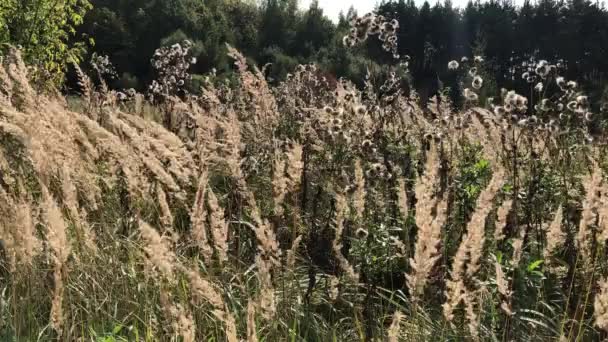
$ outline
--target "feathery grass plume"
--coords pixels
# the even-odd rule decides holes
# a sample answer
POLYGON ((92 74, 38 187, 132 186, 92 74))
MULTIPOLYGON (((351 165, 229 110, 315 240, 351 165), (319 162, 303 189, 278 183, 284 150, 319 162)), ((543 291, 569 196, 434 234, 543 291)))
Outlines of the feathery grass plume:
POLYGON ((2 187, 0 187, 0 236, 2 236, 2 240, 0 242, 1 251, 7 253, 6 257, 9 259, 7 261, 10 265, 11 274, 14 271, 17 254, 17 244, 15 235, 11 228, 9 229, 12 223, 9 219, 15 215, 13 214, 15 205, 12 198, 8 196, 2 187))
POLYGON ((406 275, 407 282, 410 292, 415 300, 419 299, 423 296, 427 281, 436 262, 441 256, 438 248, 441 242, 441 230, 447 217, 447 201, 442 199, 437 205, 437 211, 435 216, 431 222, 423 224, 423 226, 419 227, 415 248, 414 257, 410 259, 410 262, 412 270, 411 274, 406 275))
POLYGON ((258 342, 257 332, 256 319, 256 306, 254 302, 253 301, 249 301, 247 307, 247 342, 258 342))
POLYGON ((523 252, 524 241, 527 233, 526 225, 520 225, 519 227, 518 234, 513 241, 513 247, 512 266, 516 269, 519 265, 523 252))
POLYGON ((327 280, 328 288, 328 292, 329 298, 331 301, 335 301, 338 297, 340 292, 339 290, 340 280, 339 278, 333 275, 329 275, 327 280))
POLYGON ((403 313, 399 311, 395 311, 392 318, 392 321, 387 333, 388 341, 391 342, 397 342, 399 341, 400 329, 400 324, 404 317, 403 313))
POLYGON ((608 186, 605 185, 603 188, 602 197, 601 196, 600 206, 598 210, 599 218, 599 233, 600 231, 599 240, 601 243, 605 243, 608 239, 608 186))
MULTIPOLYGON (((37 110, 26 106, 21 112, 10 107, 3 110, 3 127, 5 122, 17 127, 23 133, 24 145, 31 157, 31 162, 40 179, 50 179, 64 166, 70 169, 70 175, 79 187, 78 194, 87 207, 95 208, 96 199, 100 199, 102 194, 99 180, 101 176, 110 183, 116 180, 116 171, 123 170, 128 179, 130 194, 139 196, 147 191, 146 185, 153 176, 161 178, 175 173, 180 183, 190 180, 182 174, 178 177, 179 172, 173 167, 174 161, 181 162, 180 169, 193 168, 193 164, 188 162, 188 153, 184 146, 172 147, 166 142, 161 141, 154 135, 159 126, 148 120, 141 119, 136 129, 133 129, 135 119, 130 120, 128 115, 112 112, 104 128, 86 116, 67 110, 63 104, 53 98, 42 96, 38 97, 42 110, 37 110), (169 158, 168 174, 159 173, 165 166, 159 160, 154 161, 157 147, 166 145, 169 150, 175 150, 178 157, 173 157, 167 154, 165 149, 157 149, 169 158), (146 164, 151 165, 154 172, 148 172, 146 164)), ((165 130, 165 135, 172 134, 165 130)))
POLYGON ((173 223, 174 219, 168 202, 166 193, 163 189, 162 185, 158 184, 156 189, 157 195, 157 200, 159 204, 160 210, 160 221, 163 226, 168 232, 172 232, 173 223))
POLYGON ((213 313, 218 319, 223 319, 224 314, 223 309, 224 311, 225 304, 220 293, 216 288, 213 283, 203 278, 197 271, 190 269, 184 269, 184 272, 189 280, 193 297, 194 298, 199 301, 203 300, 212 305, 214 309, 213 313))
POLYGON ((211 234, 213 238, 215 248, 218 253, 218 257, 221 264, 228 260, 228 242, 229 226, 225 219, 224 210, 219 204, 218 200, 213 191, 210 188, 207 192, 207 202, 209 209, 208 215, 211 234))
POLYGON ((353 282, 358 282, 359 275, 354 268, 342 253, 341 251, 342 247, 342 235, 344 228, 344 220, 347 207, 346 199, 342 193, 336 192, 335 197, 335 236, 332 243, 333 252, 339 263, 342 269, 353 282))
POLYGON ((182 271, 188 278, 190 283, 192 296, 198 301, 204 300, 214 308, 212 312, 215 317, 223 322, 225 326, 226 335, 229 342, 238 342, 236 325, 234 316, 231 313, 216 286, 211 282, 201 277, 200 273, 194 270, 181 267, 182 271))
POLYGON ((353 206, 355 211, 355 214, 358 219, 362 219, 365 209, 365 199, 366 195, 365 182, 364 172, 361 163, 361 159, 356 159, 354 167, 355 181, 355 190, 352 197, 353 206))
POLYGON ((246 100, 250 108, 246 113, 242 113, 242 118, 252 123, 251 128, 248 129, 248 134, 254 134, 257 139, 267 139, 272 135, 274 127, 279 123, 280 113, 277 109, 277 104, 273 95, 272 91, 267 83, 264 75, 257 67, 249 68, 245 57, 238 51, 228 44, 226 44, 228 53, 226 54, 232 58, 237 69, 242 91, 240 95, 246 100))
POLYGON ((435 204, 435 182, 439 177, 439 153, 435 144, 432 144, 427 154, 427 159, 425 167, 424 174, 419 177, 414 189, 417 201, 416 208, 416 224, 422 226, 429 222, 433 222, 433 207, 435 204))
POLYGON ((39 251, 41 247, 41 243, 36 236, 36 231, 33 211, 29 202, 30 201, 22 200, 20 202, 16 203, 14 220, 17 233, 13 235, 16 241, 16 244, 18 256, 24 264, 31 265, 33 259, 39 251))
POLYGON ((414 257, 409 261, 412 268, 412 273, 406 276, 408 286, 413 297, 416 299, 423 295, 427 280, 436 262, 440 256, 438 247, 441 241, 441 229, 446 219, 447 203, 444 199, 438 198, 434 198, 435 193, 434 189, 435 181, 438 177, 439 156, 436 145, 432 145, 427 155, 427 163, 425 167, 425 171, 416 184, 415 191, 418 202, 416 208, 416 224, 418 227, 418 232, 415 247, 414 257), (436 213, 433 217, 433 210, 436 203, 436 213))
POLYGON ((293 242, 291 247, 287 254, 287 262, 286 262, 288 269, 293 270, 295 266, 296 259, 299 246, 303 238, 303 235, 299 235, 293 242))
POLYGON ((241 144, 240 131, 240 125, 237 118, 233 112, 228 112, 229 122, 223 126, 228 154, 225 159, 239 193, 242 197, 244 202, 248 208, 253 224, 247 224, 254 232, 256 236, 258 244, 258 249, 264 256, 266 260, 275 266, 279 266, 281 253, 276 235, 268 221, 262 218, 261 212, 257 204, 254 194, 248 187, 245 176, 240 166, 240 148, 241 144))
POLYGON ((547 241, 543 253, 545 260, 549 260, 552 255, 561 247, 564 245, 566 237, 565 233, 562 229, 563 211, 563 207, 560 205, 554 216, 554 217, 546 232, 546 237, 547 241))
POLYGON ((171 298, 165 291, 161 291, 160 296, 161 304, 166 316, 170 317, 173 333, 182 338, 184 342, 192 342, 196 341, 196 325, 192 316, 182 305, 172 302, 171 298))
POLYGON ((584 178, 583 184, 586 192, 585 198, 582 203, 582 212, 576 239, 576 244, 582 259, 584 265, 591 261, 591 250, 593 242, 593 232, 590 226, 594 224, 600 200, 598 193, 601 189, 602 177, 600 167, 594 163, 592 173, 584 178))
MULTIPOLYGON (((87 114, 91 115, 91 108, 93 95, 93 89, 94 87, 91 80, 89 76, 85 74, 77 63, 72 63, 76 72, 77 78, 77 83, 80 88, 80 93, 86 107, 87 114)), ((95 120, 98 118, 93 118, 91 119, 95 120)))
POLYGON ((280 266, 280 257, 282 253, 281 249, 279 248, 278 241, 275 234, 267 220, 262 219, 261 214, 256 202, 253 194, 246 186, 244 179, 240 178, 237 179, 237 183, 241 190, 246 202, 249 203, 251 217, 255 224, 251 224, 242 220, 241 223, 246 225, 252 229, 256 236, 258 244, 258 249, 263 257, 258 259, 259 261, 269 265, 263 267, 270 268, 270 266, 280 266))
POLYGON ((23 109, 26 108, 34 108, 36 96, 34 90, 30 84, 28 77, 28 71, 21 54, 21 50, 9 45, 7 55, 5 56, 4 67, 8 77, 7 79, 10 80, 5 88, 12 85, 10 100, 12 104, 17 108, 23 109))
POLYGON ((494 237, 495 241, 498 242, 502 241, 505 237, 504 233, 504 229, 506 226, 509 213, 512 209, 513 201, 510 199, 506 199, 497 210, 497 216, 495 224, 495 228, 494 237))
MULTIPOLYGON (((131 146, 135 148, 141 161, 147 170, 152 173, 153 177, 162 184, 169 190, 175 193, 179 193, 181 189, 177 181, 173 176, 175 175, 181 178, 186 176, 181 174, 178 168, 171 166, 175 163, 171 162, 169 167, 165 167, 155 152, 158 145, 154 145, 154 139, 142 134, 140 135, 135 128, 128 123, 116 117, 108 117, 108 124, 115 134, 125 136, 128 140, 131 146)), ((183 182, 188 184, 189 180, 184 178, 183 182)), ((170 160, 172 156, 165 156, 170 160)))
POLYGON ((465 308, 465 312, 467 320, 467 325, 469 329, 469 332, 473 341, 480 341, 479 336, 480 316, 477 312, 476 308, 477 304, 477 299, 474 293, 470 293, 464 296, 463 300, 465 308))
POLYGON ((177 258, 175 254, 171 249, 170 244, 152 227, 147 223, 141 220, 139 220, 139 226, 140 234, 143 240, 144 244, 143 248, 146 254, 146 265, 153 271, 158 270, 160 274, 170 282, 173 283, 176 279, 175 270, 177 265, 177 258))
POLYGON ((5 68, 0 64, 0 104, 7 107, 11 107, 14 105, 11 103, 13 95, 13 86, 12 81, 7 73, 5 68))
POLYGON ((230 342, 238 342, 240 341, 238 337, 236 322, 234 315, 233 315, 229 312, 227 308, 226 309, 225 317, 224 319, 224 323, 226 327, 226 331, 225 332, 227 341, 230 342))
POLYGON ((67 274, 67 262, 71 249, 67 233, 67 225, 57 204, 45 186, 42 186, 43 201, 43 211, 44 221, 47 227, 47 242, 50 248, 51 254, 51 258, 53 261, 53 275, 54 285, 50 318, 51 325, 60 335, 62 334, 63 318, 64 279, 67 274))
POLYGON ((272 179, 272 185, 274 204, 274 209, 277 216, 282 216, 284 211, 283 206, 282 206, 285 198, 288 186, 288 179, 285 174, 286 170, 286 162, 281 157, 279 153, 276 153, 274 160, 274 163, 272 179))
POLYGON ((608 280, 605 278, 599 280, 598 284, 599 290, 596 294, 594 303, 594 307, 595 325, 603 330, 608 332, 608 280))
MULTIPOLYGON (((234 327, 234 317, 232 320, 220 293, 215 288, 212 283, 202 278, 199 273, 185 267, 178 261, 175 253, 171 250, 170 245, 157 231, 145 222, 139 220, 140 233, 145 243, 144 250, 146 252, 147 266, 159 270, 160 275, 171 283, 175 283, 177 279, 176 274, 179 271, 185 274, 189 280, 193 297, 204 300, 213 306, 213 314, 219 319, 225 323, 227 331, 237 331, 234 327)), ((188 325, 181 324, 188 321, 178 317, 180 319, 175 321, 180 327, 188 325)))
POLYGON ((301 176, 304 165, 303 160, 303 146, 298 143, 294 143, 292 147, 288 150, 286 154, 287 158, 286 171, 289 181, 288 186, 290 191, 296 191, 301 181, 301 176))
POLYGON ((81 214, 78 208, 78 204, 76 187, 69 174, 69 170, 65 166, 62 168, 61 177, 62 180, 61 185, 63 202, 67 209, 70 216, 70 218, 75 225, 78 232, 81 232, 81 237, 84 241, 84 243, 90 250, 94 251, 98 250, 95 244, 95 235, 86 221, 81 219, 81 214))
POLYGON ((509 287, 509 282, 505 275, 501 265, 498 261, 495 262, 496 282, 497 288, 499 293, 502 297, 501 305, 500 306, 503 311, 509 316, 513 315, 511 308, 511 298, 512 292, 509 287))
POLYGON ((207 232, 207 210, 205 204, 205 200, 207 191, 208 179, 207 172, 203 171, 199 177, 198 187, 196 193, 194 203, 191 212, 191 235, 196 245, 202 253, 203 259, 206 263, 210 263, 212 258, 213 252, 207 232))
POLYGON ((303 149, 301 144, 294 144, 285 154, 287 158, 284 162, 279 156, 275 157, 273 180, 273 191, 275 202, 275 212, 279 215, 283 215, 283 208, 282 206, 284 199, 288 192, 293 192, 297 190, 301 180, 300 176, 303 168, 303 163, 302 159, 303 149))
POLYGON ((186 145, 177 135, 167 130, 161 125, 149 120, 146 120, 140 117, 120 112, 118 112, 117 117, 136 129, 141 132, 144 139, 148 143, 152 153, 160 160, 167 164, 166 168, 169 172, 180 183, 189 185, 191 177, 194 176, 198 169, 191 154, 186 145))
MULTIPOLYGON (((13 272, 18 265, 31 266, 34 258, 41 249, 41 243, 36 236, 35 219, 35 214, 32 210, 30 200, 23 198, 15 200, 11 197, 0 186, 0 236, 6 250, 11 273, 13 272)), ((22 188, 20 192, 25 192, 22 188)))
POLYGON ((504 174, 503 170, 499 168, 494 174, 486 188, 481 192, 477 201, 475 210, 467 226, 467 239, 469 243, 467 247, 469 260, 466 271, 468 276, 472 277, 479 270, 480 266, 479 262, 483 253, 483 247, 485 240, 484 232, 485 220, 492 208, 490 204, 504 183, 504 174))
MULTIPOLYGON (((454 318, 453 312, 460 302, 464 301, 466 306, 467 316, 474 316, 472 312, 468 312, 475 306, 473 295, 475 291, 472 291, 465 286, 465 281, 469 279, 474 280, 477 272, 481 266, 480 261, 482 256, 485 239, 485 219, 493 207, 489 205, 502 186, 504 179, 504 170, 500 168, 495 170, 491 180, 484 190, 480 194, 477 200, 475 209, 470 220, 467 225, 467 230, 460 244, 453 260, 452 267, 450 274, 450 279, 446 281, 446 301, 444 304, 444 315, 449 322, 454 318)), ((473 323, 469 318, 469 325, 473 323)))
POLYGON ((256 265, 258 269, 257 275, 259 282, 259 294, 257 300, 257 309, 258 307, 262 316, 269 321, 273 319, 276 314, 276 305, 275 290, 272 281, 271 268, 272 264, 266 261, 262 255, 258 254, 256 257, 256 265))
POLYGON ((490 160, 493 164, 500 165, 499 156, 501 152, 499 148, 501 146, 500 129, 496 123, 492 119, 492 115, 488 111, 477 109, 472 111, 472 115, 469 116, 471 125, 467 132, 472 140, 473 141, 479 141, 484 152, 484 156, 490 160), (483 123, 479 118, 480 116, 483 120, 483 123))
POLYGON ((397 186, 398 204, 399 210, 401 214, 404 219, 408 217, 408 211, 407 194, 405 180, 403 177, 400 177, 397 182, 397 186))
POLYGON ((252 208, 252 218, 259 223, 253 228, 258 242, 258 249, 264 258, 264 262, 268 262, 272 266, 276 266, 280 265, 280 257, 282 253, 277 240, 276 235, 272 229, 271 226, 267 220, 262 220, 259 210, 257 207, 252 208))

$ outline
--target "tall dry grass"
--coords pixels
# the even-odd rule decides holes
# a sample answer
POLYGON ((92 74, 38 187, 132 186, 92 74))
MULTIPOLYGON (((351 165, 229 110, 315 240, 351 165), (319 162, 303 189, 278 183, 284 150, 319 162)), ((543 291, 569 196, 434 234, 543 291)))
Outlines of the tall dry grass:
MULTIPOLYGON (((97 86, 80 71, 86 105, 82 112, 70 110, 63 98, 36 93, 28 83, 27 69, 14 49, 0 69, 0 337, 15 340, 140 340, 144 341, 259 340, 321 341, 332 340, 501 340, 600 339, 606 337, 606 275, 604 258, 608 216, 604 135, 597 135, 595 143, 584 142, 588 137, 576 111, 566 113, 567 121, 555 123, 531 115, 523 96, 504 90, 500 104, 482 109, 470 92, 463 112, 452 113, 445 99, 441 111, 422 111, 416 104, 416 94, 403 95, 397 71, 389 74, 376 85, 370 76, 362 90, 348 80, 328 81, 314 65, 300 65, 285 81, 274 87, 233 48, 227 48, 236 65, 237 84, 205 84, 201 96, 165 94, 155 103, 162 118, 144 117, 140 110, 142 95, 124 103, 106 86, 97 86)), ((580 90, 563 88, 563 98, 578 98, 580 90)), ((547 118, 561 113, 546 111, 547 118)))

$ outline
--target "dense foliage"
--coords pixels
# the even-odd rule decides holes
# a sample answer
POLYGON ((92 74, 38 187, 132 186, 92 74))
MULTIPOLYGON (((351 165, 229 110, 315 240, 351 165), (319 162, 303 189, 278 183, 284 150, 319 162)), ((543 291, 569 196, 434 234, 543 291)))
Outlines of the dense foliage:
MULTIPOLYGON (((351 8, 334 23, 326 17, 316 1, 307 10, 299 10, 298 0, 265 0, 261 2, 222 0, 203 1, 187 0, 92 0, 90 5, 87 0, 54 1, 30 0, 25 1, 5 0, 0 5, 0 43, 7 42, 25 47, 27 61, 40 65, 40 73, 59 83, 72 60, 78 62, 87 44, 90 52, 108 56, 119 72, 110 87, 143 89, 155 76, 148 59, 157 47, 188 39, 195 43, 194 54, 198 62, 194 65, 192 89, 198 90, 200 75, 216 68, 224 77, 230 69, 223 44, 230 43, 259 65, 273 63, 267 70, 270 80, 280 80, 299 63, 315 62, 329 75, 336 78, 346 77, 362 84, 367 69, 395 62, 386 56, 375 42, 363 46, 354 54, 343 46, 342 37, 349 31, 349 21, 357 12, 351 8)), ((433 93, 437 91, 431 80, 439 78, 444 86, 452 88, 452 102, 459 104, 460 79, 447 73, 445 66, 453 58, 473 54, 485 56, 487 64, 486 79, 491 79, 495 87, 513 88, 523 92, 530 88, 526 81, 514 76, 513 66, 534 59, 560 60, 566 66, 565 77, 577 75, 594 100, 606 95, 605 84, 608 62, 604 57, 608 52, 608 10, 598 3, 585 0, 524 2, 520 8, 509 1, 469 2, 465 8, 455 8, 449 0, 431 5, 426 1, 419 6, 412 0, 383 1, 377 8, 377 12, 402 23, 398 31, 399 55, 411 57, 410 68, 415 89, 433 93)), ((71 81, 68 88, 75 89, 71 81)))
MULTIPOLYGON (((187 38, 195 42, 198 62, 192 72, 199 74, 215 68, 220 72, 229 70, 223 44, 227 42, 238 48, 259 65, 274 63, 268 72, 273 79, 282 79, 296 64, 315 61, 326 71, 338 77, 344 76, 362 83, 367 67, 391 62, 375 42, 365 45, 354 54, 343 47, 342 38, 349 30, 348 20, 355 12, 351 9, 336 23, 331 23, 315 1, 308 10, 298 10, 297 0, 265 0, 259 5, 250 1, 215 0, 211 1, 175 0, 165 1, 131 0, 93 0, 94 9, 88 13, 80 30, 97 41, 92 51, 109 55, 121 75, 114 86, 128 88, 132 86, 140 88, 154 76, 148 60, 157 46, 176 42, 187 38)), ((518 77, 513 80, 510 68, 532 57, 550 60, 563 59, 567 67, 566 77, 577 75, 590 90, 593 98, 601 96, 608 70, 608 11, 597 3, 584 0, 562 1, 544 0, 534 3, 526 1, 521 8, 508 1, 471 2, 463 9, 453 7, 450 1, 430 5, 427 1, 418 7, 413 0, 399 0, 380 3, 378 12, 401 23, 398 33, 400 55, 411 56, 410 68, 417 88, 424 87, 426 81, 437 73, 446 86, 456 87, 457 81, 449 77, 445 66, 451 59, 473 54, 486 56, 489 75, 496 80, 496 87, 525 89, 529 85, 518 77)))
POLYGON ((78 26, 83 23, 84 15, 92 7, 88 0, 63 0, 59 1, 47 0, 2 0, 0 4, 0 44, 7 43, 21 47, 25 52, 26 60, 35 70, 32 76, 42 82, 57 85, 63 82, 63 76, 69 63, 80 63, 85 47, 84 42, 79 38, 77 42, 73 41, 78 26))

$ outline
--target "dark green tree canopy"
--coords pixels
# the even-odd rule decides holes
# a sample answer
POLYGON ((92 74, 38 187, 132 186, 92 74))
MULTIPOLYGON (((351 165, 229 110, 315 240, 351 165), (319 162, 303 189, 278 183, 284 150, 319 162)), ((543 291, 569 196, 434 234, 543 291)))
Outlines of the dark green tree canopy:
MULTIPOLYGON (((316 62, 328 73, 361 81, 369 67, 396 63, 374 40, 353 49, 345 49, 341 39, 349 30, 349 19, 357 15, 356 10, 345 8, 336 24, 328 19, 316 0, 307 8, 300 8, 297 0, 135 0, 88 0, 17 0, 4 0, 0 6, 0 41, 23 46, 29 62, 38 64, 60 78, 70 60, 79 61, 86 46, 89 52, 109 56, 120 76, 112 86, 121 88, 128 84, 143 89, 154 76, 149 60, 157 47, 186 39, 194 43, 193 51, 198 62, 193 67, 193 74, 204 74, 214 68, 221 74, 232 69, 226 56, 225 43, 235 46, 257 65, 272 63, 268 76, 280 81, 297 63, 316 62), (88 38, 94 39, 95 44, 85 44, 88 38)), ((385 17, 399 19, 400 27, 397 33, 399 54, 411 56, 410 70, 413 77, 424 77, 424 69, 430 67, 442 79, 448 79, 447 64, 450 60, 482 53, 488 66, 488 72, 498 85, 522 90, 529 87, 520 79, 514 78, 509 70, 531 57, 553 61, 562 59, 567 68, 566 76, 584 80, 583 86, 591 91, 591 96, 600 96, 608 73, 608 12, 604 6, 588 0, 552 0, 526 1, 518 8, 509 0, 471 1, 463 8, 455 8, 450 0, 433 4, 425 2, 418 5, 412 0, 381 1, 376 10, 385 17), (432 56, 424 55, 433 50, 432 56)))

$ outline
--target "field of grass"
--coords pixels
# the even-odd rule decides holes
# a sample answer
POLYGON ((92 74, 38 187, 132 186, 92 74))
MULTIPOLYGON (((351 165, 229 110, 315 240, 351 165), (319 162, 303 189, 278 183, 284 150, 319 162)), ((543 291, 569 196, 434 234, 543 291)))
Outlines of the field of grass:
POLYGON ((270 86, 261 71, 248 65, 238 51, 228 48, 239 78, 232 84, 207 82, 198 97, 180 91, 178 79, 188 71, 179 67, 181 45, 161 53, 167 72, 151 89, 154 99, 136 93, 124 94, 94 83, 80 71, 82 97, 70 99, 36 92, 28 80, 28 70, 15 49, 0 66, 0 340, 5 341, 487 341, 604 340, 608 335, 608 274, 605 243, 608 236, 608 200, 606 138, 601 120, 575 82, 564 80, 549 62, 539 61, 534 71, 544 90, 532 97, 505 90, 483 107, 479 98, 484 81, 475 71, 483 62, 480 58, 448 67, 466 72, 465 108, 453 112, 447 99, 422 110, 414 94, 403 95, 398 74, 390 74, 380 85, 370 81, 360 90, 346 79, 332 85, 311 65, 301 65, 280 85, 270 86))

